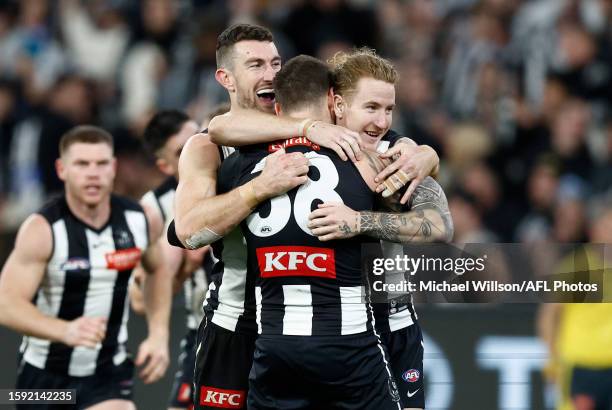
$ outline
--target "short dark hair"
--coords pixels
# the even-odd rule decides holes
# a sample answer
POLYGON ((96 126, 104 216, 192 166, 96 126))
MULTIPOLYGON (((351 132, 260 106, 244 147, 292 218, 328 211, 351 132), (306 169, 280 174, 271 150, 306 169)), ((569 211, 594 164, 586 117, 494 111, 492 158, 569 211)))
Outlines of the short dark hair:
POLYGON ((190 121, 190 117, 183 112, 176 110, 161 110, 154 115, 148 123, 144 131, 143 136, 145 146, 153 155, 162 148, 171 137, 180 131, 180 130, 186 122, 190 121))
POLYGON ((113 138, 109 132, 99 127, 91 125, 79 125, 66 132, 60 139, 59 147, 60 155, 62 155, 68 150, 70 146, 76 143, 90 143, 88 144, 104 143, 108 145, 113 149, 114 147, 113 138))
POLYGON ((237 43, 241 41, 251 40, 272 42, 274 41, 272 33, 266 28, 261 26, 249 24, 235 24, 225 29, 218 37, 216 47, 216 57, 217 67, 231 67, 231 61, 233 46, 237 43))
POLYGON ((315 104, 319 103, 322 97, 326 96, 332 84, 332 72, 328 65, 319 59, 305 55, 298 55, 285 63, 282 68, 276 75, 273 83, 274 87, 276 100, 284 111, 291 111, 315 104))

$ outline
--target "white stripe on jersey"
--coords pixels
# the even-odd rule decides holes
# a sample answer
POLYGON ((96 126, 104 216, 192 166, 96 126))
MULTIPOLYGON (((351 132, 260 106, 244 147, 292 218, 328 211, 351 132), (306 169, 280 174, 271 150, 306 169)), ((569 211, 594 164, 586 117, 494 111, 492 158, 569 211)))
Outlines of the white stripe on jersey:
POLYGON ((148 232, 146 219, 145 215, 141 212, 133 211, 129 210, 125 210, 125 216, 127 224, 134 237, 135 246, 143 250, 147 249, 148 243, 148 232))
POLYGON ((246 272, 247 250, 244 238, 241 233, 240 228, 237 227, 224 238, 223 257, 224 269, 222 279, 218 291, 218 308, 214 311, 213 316, 211 321, 217 325, 231 331, 235 331, 239 318, 244 313, 246 278, 246 272))
MULTIPOLYGON (((44 276, 38 291, 36 302, 37 308, 44 314, 48 316, 54 317, 58 316, 62 298, 65 279, 65 272, 59 266, 68 259, 68 245, 67 240, 68 238, 64 219, 56 221, 52 226, 54 249, 52 257, 47 266, 47 271, 44 276)), ((27 345, 24 355, 24 360, 34 366, 40 368, 44 368, 51 341, 33 337, 24 337, 24 341, 27 345)))
POLYGON ((341 325, 341 335, 346 335, 359 333, 367 331, 367 326, 368 318, 366 305, 363 300, 364 296, 364 288, 361 286, 356 286, 352 287, 340 287, 340 293, 342 314, 341 325))
MULTIPOLYGON (((116 270, 106 269, 106 261, 105 254, 115 250, 111 226, 109 226, 99 234, 89 229, 85 229, 91 267, 90 278, 83 313, 84 317, 109 317, 112 306, 113 294, 112 290, 116 281, 118 272, 116 270)), ((96 362, 101 347, 100 343, 93 349, 79 345, 73 349, 68 371, 71 376, 86 376, 95 372, 96 362)))
POLYGON ((283 320, 283 335, 299 335, 308 336, 312 335, 312 328, 313 312, 311 288, 310 285, 282 285, 285 308, 283 320), (291 302, 290 306, 287 302, 291 302))
POLYGON ((156 198, 155 195, 154 191, 150 191, 146 192, 142 197, 139 202, 143 205, 144 205, 150 208, 157 209, 162 215, 162 211, 160 208, 156 198))
POLYGON ((230 156, 235 150, 235 148, 234 147, 222 146, 221 146, 224 156, 223 160, 224 159, 230 156))
POLYGON ((415 322, 413 322, 411 313, 409 309, 406 309, 402 311, 394 314, 389 315, 389 327, 391 332, 405 328, 412 325, 415 322))
POLYGON ((261 308, 262 300, 261 287, 257 286, 255 289, 256 312, 256 321, 258 329, 258 334, 262 334, 261 317, 261 308))
MULTIPOLYGON (((407 309, 401 312, 389 314, 389 327, 391 332, 410 326, 414 323, 410 310, 414 311, 414 306, 412 303, 412 297, 411 295, 410 307, 413 309, 407 309)), ((385 241, 381 240, 380 242, 383 256, 388 259, 395 259, 397 256, 404 257, 404 249, 402 244, 385 241)), ((404 270, 391 270, 386 273, 386 279, 391 281, 389 283, 399 283, 400 280, 404 280, 404 270)))

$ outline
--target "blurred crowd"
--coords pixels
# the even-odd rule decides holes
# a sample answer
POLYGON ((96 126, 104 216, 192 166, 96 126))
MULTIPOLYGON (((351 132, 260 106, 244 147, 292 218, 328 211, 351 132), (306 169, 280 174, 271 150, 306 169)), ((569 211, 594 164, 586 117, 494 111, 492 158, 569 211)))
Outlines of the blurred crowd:
POLYGON ((327 59, 337 51, 367 45, 393 60, 400 74, 393 129, 437 150, 442 160, 441 181, 447 192, 454 219, 456 242, 487 242, 542 241, 581 242, 588 239, 590 224, 612 200, 612 0, 92 0, 0 0, 0 229, 11 230, 61 186, 53 171, 59 138, 70 126, 92 122, 113 132, 120 164, 116 190, 136 198, 161 180, 140 144, 141 129, 156 109, 182 108, 200 123, 227 95, 214 79, 216 37, 227 25, 237 22, 259 23, 272 29, 283 59, 302 53, 327 59))

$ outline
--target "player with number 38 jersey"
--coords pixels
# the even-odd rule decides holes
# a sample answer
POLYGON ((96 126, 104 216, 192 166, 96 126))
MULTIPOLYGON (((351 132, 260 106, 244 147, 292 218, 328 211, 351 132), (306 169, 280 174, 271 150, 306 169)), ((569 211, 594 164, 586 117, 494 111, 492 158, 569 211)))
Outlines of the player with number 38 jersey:
MULTIPOLYGON (((361 268, 361 238, 340 241, 320 242, 307 227, 309 213, 321 202, 342 202, 354 209, 371 210, 373 206, 373 195, 353 163, 341 160, 334 152, 324 149, 310 150, 309 146, 286 147, 286 151, 303 151, 310 164, 309 180, 298 188, 262 204, 243 223, 243 231, 247 240, 249 271, 258 272, 255 293, 257 308, 258 334, 314 336, 312 335, 348 335, 372 330, 371 315, 364 302, 361 268)), ((246 163, 256 162, 254 166, 241 177, 240 184, 256 176, 263 166, 263 161, 254 161, 263 156, 253 152, 244 155, 246 163)))
MULTIPOLYGON (((361 244, 365 239, 361 237, 339 241, 322 242, 308 229, 308 215, 320 203, 341 202, 354 209, 371 210, 374 205, 374 173, 366 159, 355 163, 342 161, 333 151, 318 147, 306 139, 297 137, 280 142, 240 149, 239 176, 235 181, 244 196, 258 195, 250 181, 261 172, 270 153, 284 148, 288 153, 298 152, 309 160, 308 180, 297 188, 259 204, 241 225, 247 244, 248 275, 255 275, 256 318, 259 336, 256 342, 252 369, 249 378, 248 407, 255 409, 290 408, 399 409, 399 397, 384 349, 375 331, 372 309, 367 300, 361 266, 361 244)), ((331 121, 325 102, 327 93, 329 69, 324 63, 311 57, 299 56, 289 61, 277 75, 275 85, 279 106, 298 117, 298 109, 306 109, 308 117, 331 121), (295 75, 306 75, 312 83, 302 98, 310 103, 283 104, 282 83, 295 75)), ((225 162, 219 173, 224 174, 225 162)))

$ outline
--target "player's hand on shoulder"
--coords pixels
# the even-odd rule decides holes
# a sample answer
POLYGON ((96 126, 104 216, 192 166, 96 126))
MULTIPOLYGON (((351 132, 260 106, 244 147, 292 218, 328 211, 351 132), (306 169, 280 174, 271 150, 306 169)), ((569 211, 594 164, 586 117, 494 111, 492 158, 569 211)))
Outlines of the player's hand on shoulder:
POLYGON ((263 199, 273 197, 282 194, 307 181, 307 175, 309 168, 309 160, 301 153, 287 153, 282 149, 267 156, 264 167, 261 174, 253 180, 253 187, 258 198, 263 199))
POLYGON ((74 347, 81 346, 92 348, 95 348, 98 344, 102 342, 106 334, 106 327, 107 319, 103 317, 89 317, 83 316, 68 322, 64 336, 63 342, 67 345, 74 347))
POLYGON ((307 226, 311 231, 313 235, 318 237, 322 241, 326 241, 338 239, 345 239, 353 237, 359 234, 360 221, 359 218, 359 212, 355 211, 341 203, 330 202, 321 204, 309 216, 309 222, 307 226))
POLYGON ((157 381, 163 377, 167 369, 169 362, 168 338, 151 335, 140 344, 136 358, 135 365, 141 368, 139 376, 146 385, 157 381))
POLYGON ((416 188, 427 176, 436 174, 439 164, 439 158, 436 152, 430 146, 424 145, 418 145, 399 142, 396 145, 379 156, 383 158, 392 158, 393 162, 380 172, 376 177, 375 181, 378 182, 384 181, 377 186, 377 192, 382 192, 384 197, 390 196, 410 182, 410 185, 400 200, 400 204, 406 204, 416 188))
POLYGON ((314 121, 305 131, 306 137, 315 144, 331 149, 336 152, 341 159, 345 161, 350 158, 354 162, 360 159, 361 149, 361 138, 359 134, 344 127, 319 121, 314 121))

